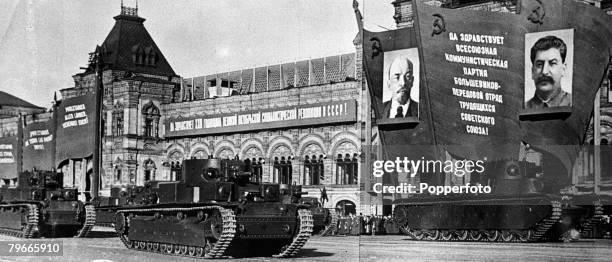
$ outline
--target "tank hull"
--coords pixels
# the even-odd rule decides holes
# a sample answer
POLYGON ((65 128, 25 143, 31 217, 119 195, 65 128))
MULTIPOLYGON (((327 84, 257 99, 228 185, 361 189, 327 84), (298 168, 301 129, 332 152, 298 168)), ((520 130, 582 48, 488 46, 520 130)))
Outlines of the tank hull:
POLYGON ((126 247, 137 250, 192 257, 211 258, 251 256, 255 254, 282 257, 295 255, 300 248, 304 245, 312 232, 312 216, 309 211, 304 209, 298 210, 292 205, 287 206, 276 203, 254 203, 223 205, 209 204, 175 204, 153 205, 119 209, 116 216, 115 225, 117 233, 126 247), (244 248, 258 245, 262 248, 244 248), (270 212, 270 209, 276 209, 276 214, 270 212))
POLYGON ((412 198, 396 200, 395 204, 394 217, 399 223, 401 231, 415 240, 474 241, 523 242, 533 242, 543 240, 551 236, 551 229, 562 218, 563 210, 560 200, 550 196, 541 194, 534 194, 518 197, 482 195, 468 195, 443 197, 429 196, 420 196, 412 198))

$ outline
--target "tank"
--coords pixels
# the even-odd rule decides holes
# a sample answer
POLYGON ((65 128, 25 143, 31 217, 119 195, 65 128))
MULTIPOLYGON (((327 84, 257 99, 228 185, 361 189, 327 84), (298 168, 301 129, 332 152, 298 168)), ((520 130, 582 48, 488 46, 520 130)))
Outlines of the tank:
POLYGON ((486 164, 487 175, 481 174, 480 181, 483 185, 492 185, 492 193, 482 194, 466 194, 436 195, 418 194, 394 201, 393 216, 400 226, 400 231, 415 240, 508 242, 533 242, 545 240, 569 240, 576 236, 571 234, 571 229, 587 231, 592 228, 601 215, 601 205, 576 205, 566 196, 560 194, 559 182, 563 185, 564 181, 556 181, 554 174, 545 177, 541 167, 529 162, 506 160, 486 164))
POLYGON ((149 183, 134 199, 146 199, 146 201, 117 207, 114 224, 117 234, 127 248, 143 251, 191 257, 210 258, 262 256, 285 257, 295 256, 311 236, 313 228, 313 218, 308 206, 292 203, 284 197, 279 184, 251 182, 250 166, 239 160, 193 159, 183 161, 182 168, 178 181, 166 182, 157 181, 149 183))
POLYGON ((156 203, 157 199, 149 199, 149 197, 157 195, 151 193, 151 183, 147 183, 143 186, 138 186, 130 185, 126 186, 112 187, 110 191, 110 196, 97 196, 92 199, 91 204, 95 207, 96 217, 96 226, 107 227, 114 227, 115 215, 116 212, 119 208, 124 207, 153 204, 156 203))
POLYGON ((313 234, 317 234, 323 236, 331 235, 335 233, 337 229, 338 220, 338 216, 335 209, 324 208, 317 198, 311 197, 304 197, 299 199, 298 203, 308 206, 308 207, 312 214, 314 222, 313 234))
POLYGON ((77 200, 78 190, 63 188, 62 175, 51 171, 35 171, 21 173, 18 178, 18 183, 16 187, 5 186, 0 188, 0 233, 21 238, 50 237, 70 236, 81 237, 87 236, 95 223, 95 211, 94 207, 77 200))

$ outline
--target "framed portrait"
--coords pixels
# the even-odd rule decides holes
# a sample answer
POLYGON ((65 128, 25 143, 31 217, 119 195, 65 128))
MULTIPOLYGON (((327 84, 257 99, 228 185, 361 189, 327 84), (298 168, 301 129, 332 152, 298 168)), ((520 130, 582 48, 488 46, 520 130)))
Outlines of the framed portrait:
POLYGON ((420 66, 419 59, 418 48, 411 48, 384 52, 383 77, 383 91, 382 102, 383 106, 380 118, 384 119, 407 118, 412 117, 418 119, 419 107, 420 66))
POLYGON ((572 105, 572 86, 574 51, 574 29, 557 30, 525 34, 525 58, 524 109, 527 111, 543 111, 562 108, 570 108, 572 105))

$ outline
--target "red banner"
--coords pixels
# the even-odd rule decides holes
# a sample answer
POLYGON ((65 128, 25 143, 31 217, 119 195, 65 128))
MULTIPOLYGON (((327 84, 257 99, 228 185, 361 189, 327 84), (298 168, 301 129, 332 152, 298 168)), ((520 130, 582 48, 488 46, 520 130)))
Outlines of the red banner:
POLYGON ((95 112, 95 93, 62 100, 60 105, 57 110, 57 126, 56 153, 55 166, 58 168, 59 164, 69 159, 84 158, 91 156, 95 147, 94 144, 94 138, 95 132, 94 128, 95 112))
POLYGON ((41 170, 51 170, 55 168, 54 158, 55 154, 56 129, 55 124, 55 118, 49 118, 51 119, 41 120, 24 125, 23 140, 23 170, 25 171, 34 169, 41 170))
POLYGON ((17 178, 18 174, 19 159, 21 158, 19 151, 19 140, 17 136, 11 136, 7 137, 0 137, 0 179, 10 179, 17 178))

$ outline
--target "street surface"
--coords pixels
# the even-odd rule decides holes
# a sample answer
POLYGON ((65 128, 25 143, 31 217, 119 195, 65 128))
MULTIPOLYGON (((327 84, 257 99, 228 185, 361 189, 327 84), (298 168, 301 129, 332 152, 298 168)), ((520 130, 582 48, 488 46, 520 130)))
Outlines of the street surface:
MULTIPOLYGON (((405 236, 371 236, 325 237, 313 236, 295 259, 280 259, 265 257, 244 259, 240 261, 612 261, 612 240, 583 240, 572 243, 532 243, 528 244, 498 243, 444 242, 421 242, 406 240, 405 236)), ((150 253, 126 249, 114 234, 113 229, 96 227, 91 238, 60 238, 64 246, 63 256, 49 257, 29 257, 7 256, 0 254, 0 262, 27 261, 90 261, 103 262, 136 261, 140 262, 149 261, 205 261, 189 258, 150 253)), ((0 236, 0 241, 22 241, 14 237, 0 236)), ((217 261, 238 261, 234 259, 222 259, 217 261)))

